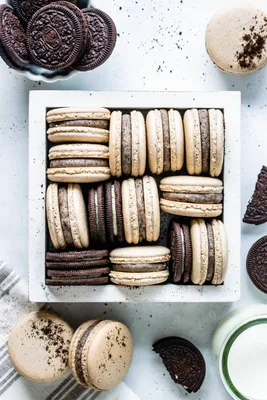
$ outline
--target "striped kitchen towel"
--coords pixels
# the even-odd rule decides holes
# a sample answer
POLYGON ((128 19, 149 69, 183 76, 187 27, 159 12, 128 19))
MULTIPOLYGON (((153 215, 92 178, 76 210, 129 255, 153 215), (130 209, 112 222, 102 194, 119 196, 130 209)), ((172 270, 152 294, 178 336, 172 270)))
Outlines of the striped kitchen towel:
POLYGON ((84 388, 77 383, 70 373, 65 376, 59 381, 51 383, 37 383, 29 381, 20 376, 13 367, 9 359, 7 342, 9 333, 21 318, 29 312, 37 310, 46 305, 28 302, 28 290, 27 285, 15 272, 0 261, 0 396, 1 400, 9 400, 13 399, 28 400, 131 400, 140 400, 125 383, 122 383, 112 390, 108 392, 97 392, 93 390, 84 388))

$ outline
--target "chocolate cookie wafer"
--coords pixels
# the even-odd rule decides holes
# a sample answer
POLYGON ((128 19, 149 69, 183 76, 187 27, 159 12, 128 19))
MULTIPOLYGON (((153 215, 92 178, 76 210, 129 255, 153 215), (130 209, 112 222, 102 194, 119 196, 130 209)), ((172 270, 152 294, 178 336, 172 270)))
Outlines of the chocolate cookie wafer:
POLYGON ((173 222, 172 224, 170 236, 170 240, 171 260, 171 271, 173 283, 178 283, 181 279, 183 274, 184 266, 184 248, 181 228, 180 224, 176 222, 173 222))
POLYGON ((108 250, 83 250, 85 251, 81 251, 59 252, 47 252, 46 255, 46 260, 53 262, 79 262, 92 261, 106 259, 108 258, 109 254, 108 250))
POLYGON ((190 393, 192 392, 196 393, 201 387, 204 381, 206 373, 206 366, 205 361, 201 353, 192 343, 185 339, 178 337, 169 337, 162 339, 153 344, 153 350, 160 355, 161 358, 173 381, 179 385, 182 385, 186 391, 190 393))
POLYGON ((248 274, 251 280, 256 287, 261 291, 267 295, 267 236, 264 236, 257 241, 256 241, 250 249, 247 256, 246 265, 248 274))
POLYGON ((109 277, 107 276, 102 276, 104 277, 90 278, 82 278, 78 279, 70 278, 62 279, 64 278, 58 278, 52 279, 46 278, 44 283, 48 286, 84 286, 103 285, 108 283, 109 281, 109 277))
POLYGON ((9 56, 5 50, 0 40, 0 56, 2 59, 6 64, 9 68, 16 70, 22 70, 22 67, 21 67, 14 62, 9 56))
POLYGON ((243 222, 249 224, 259 225, 267 222, 267 167, 263 166, 258 176, 253 195, 247 206, 246 212, 243 218, 243 222))
POLYGON ((183 283, 188 283, 190 279, 192 267, 192 246, 191 242, 190 231, 188 225, 184 224, 182 224, 182 231, 184 239, 184 249, 185 253, 184 258, 184 268, 183 279, 183 283))

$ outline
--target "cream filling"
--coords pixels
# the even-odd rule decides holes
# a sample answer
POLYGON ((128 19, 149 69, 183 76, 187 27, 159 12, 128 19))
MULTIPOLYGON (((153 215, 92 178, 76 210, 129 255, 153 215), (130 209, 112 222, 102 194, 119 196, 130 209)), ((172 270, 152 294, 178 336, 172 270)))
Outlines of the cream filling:
POLYGON ((98 201, 97 194, 97 190, 94 191, 95 201, 95 208, 96 218, 96 222, 97 234, 99 231, 99 225, 98 210, 98 201))
POLYGON ((114 236, 118 236, 117 221, 116 209, 115 192, 114 185, 112 185, 111 188, 112 205, 112 209, 113 225, 113 230, 114 236))

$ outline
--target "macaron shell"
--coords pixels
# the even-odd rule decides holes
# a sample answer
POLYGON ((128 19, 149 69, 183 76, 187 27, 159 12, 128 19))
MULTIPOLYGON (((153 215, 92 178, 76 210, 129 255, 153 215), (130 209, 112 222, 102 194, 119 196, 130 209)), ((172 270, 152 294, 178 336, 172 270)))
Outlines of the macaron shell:
POLYGON ((146 240, 149 242, 158 240, 160 232, 160 214, 159 199, 157 186, 156 182, 154 178, 149 176, 143 176, 144 200, 145 204, 146 226, 146 240))
POLYGON ((47 112, 47 122, 49 123, 53 122, 73 120, 99 119, 103 119, 110 120, 110 111, 105 108, 83 108, 85 107, 78 108, 70 107, 68 108, 59 108, 51 110, 47 112))
POLYGON ((159 284, 164 282, 169 278, 169 273, 166 269, 165 271, 153 272, 144 273, 146 272, 136 273, 130 272, 132 273, 123 272, 111 271, 109 276, 111 281, 112 282, 117 285, 128 286, 147 286, 159 284))
POLYGON ((109 148, 110 150, 109 159, 111 174, 112 176, 119 177, 122 175, 122 164, 121 166, 122 158, 121 154, 122 142, 122 115, 121 111, 113 111, 111 115, 110 122, 110 127, 109 148))
POLYGON ((58 193, 58 185, 55 183, 49 185, 47 189, 46 200, 46 209, 48 226, 51 240, 53 244, 56 249, 64 249, 67 247, 62 228, 61 224, 59 208, 58 193))
POLYGON ((160 188, 162 191, 169 192, 194 193, 202 193, 200 194, 209 193, 221 193, 223 189, 223 185, 222 181, 216 178, 205 177, 189 176, 182 176, 172 176, 163 178, 160 182, 160 188))
POLYGON ((109 159, 109 150, 108 146, 103 145, 99 144, 79 143, 73 144, 63 144, 54 146, 50 148, 48 156, 50 160, 58 159, 73 158, 100 158, 109 159))
POLYGON ((210 109, 209 112, 210 134, 210 174, 212 177, 216 177, 220 175, 222 171, 224 156, 224 118, 222 112, 219 110, 210 109))
POLYGON ((197 220, 192 220, 191 223, 191 229, 190 229, 192 245, 192 253, 193 257, 191 279, 194 284, 201 285, 205 283, 207 275, 208 267, 208 239, 206 226, 204 220, 199 219, 197 220))
POLYGON ((149 168, 152 174, 161 174, 163 171, 164 152, 163 141, 163 130, 162 125, 161 114, 159 110, 150 110, 147 115, 146 120, 147 139, 148 159, 149 168))
POLYGON ((226 232, 222 221, 218 220, 212 220, 212 224, 214 240, 215 254, 215 265, 214 276, 212 280, 212 284, 217 285, 221 284, 224 280, 226 275, 228 263, 228 248, 226 232))
POLYGON ((107 180, 110 178, 110 169, 106 167, 78 167, 66 168, 63 167, 59 168, 48 168, 46 174, 47 172, 47 177, 50 181, 54 182, 75 183, 88 183, 99 182, 107 180))
POLYGON ((190 175, 200 175, 202 171, 202 161, 201 140, 200 125, 198 111, 195 109, 185 111, 184 120, 185 143, 186 153, 186 164, 187 170, 190 175))
POLYGON ((87 221, 86 208, 82 192, 80 185, 76 184, 68 184, 68 200, 69 214, 71 229, 74 245, 77 248, 88 248, 89 244, 89 233, 87 221))
POLYGON ((122 248, 118 248, 111 251, 110 256, 110 261, 115 264, 132 264, 134 263, 138 264, 153 263, 160 263, 169 261, 170 257, 170 250, 163 246, 156 246, 135 246, 122 248))
POLYGON ((146 138, 145 123, 143 115, 140 111, 131 111, 131 120, 132 142, 132 176, 136 177, 144 175, 146 166, 146 138))
POLYGON ((131 178, 122 182, 122 204, 123 218, 125 235, 126 241, 130 244, 132 243, 136 245, 139 241, 139 230, 138 213, 136 197, 136 193, 134 179, 131 178))
POLYGON ((54 143, 78 142, 99 143, 108 143, 109 139, 109 131, 104 129, 95 128, 87 127, 71 127, 65 126, 59 127, 49 128, 47 132, 48 140, 54 143))
POLYGON ((63 234, 66 244, 69 248, 73 246, 73 241, 71 232, 69 215, 68 206, 68 201, 67 188, 63 186, 64 187, 59 187, 58 193, 59 209, 61 223, 63 234))
POLYGON ((8 344, 8 350, 11 361, 17 371, 25 378, 37 382, 50 382, 58 380, 67 373, 68 369, 67 358, 65 361, 62 356, 54 357, 54 353, 59 349, 59 343, 56 338, 60 335, 62 339, 61 350, 64 350, 64 359, 65 357, 65 350, 68 355, 69 345, 73 335, 73 331, 69 324, 62 319, 58 315, 42 311, 29 313, 23 320, 21 320, 9 335, 8 344), (50 339, 54 331, 54 340, 50 339))
POLYGON ((176 110, 172 109, 168 111, 169 122, 170 140, 170 145, 171 167, 171 171, 175 172, 180 170, 183 166, 184 162, 184 133, 183 122, 180 113, 176 110))
POLYGON ((221 215, 222 211, 222 204, 207 204, 187 203, 175 201, 172 201, 161 198, 160 201, 160 206, 163 211, 175 215, 183 216, 187 217, 212 218, 221 215))
POLYGON ((88 380, 99 390, 104 391, 108 390, 119 384, 125 377, 131 364, 133 355, 133 345, 131 333, 125 325, 119 322, 113 321, 101 321, 92 331, 86 344, 83 355, 86 355, 86 367, 84 366, 88 380))

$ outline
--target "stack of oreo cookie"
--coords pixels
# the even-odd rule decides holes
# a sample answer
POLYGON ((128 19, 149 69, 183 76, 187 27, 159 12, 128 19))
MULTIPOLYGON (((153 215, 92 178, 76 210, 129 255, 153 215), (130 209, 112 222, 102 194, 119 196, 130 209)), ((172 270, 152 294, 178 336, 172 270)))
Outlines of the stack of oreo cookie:
POLYGON ((31 1, 13 0, 11 5, 0 5, 0 54, 9 67, 16 69, 26 68, 28 64, 34 64, 48 70, 71 70, 87 71, 98 67, 108 59, 112 53, 116 43, 117 32, 114 22, 105 12, 92 7, 81 10, 75 0, 58 1, 44 0, 31 1))

